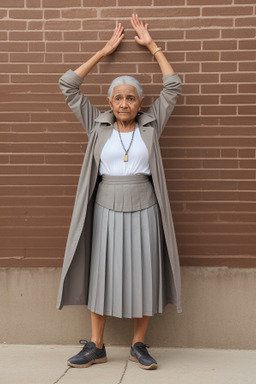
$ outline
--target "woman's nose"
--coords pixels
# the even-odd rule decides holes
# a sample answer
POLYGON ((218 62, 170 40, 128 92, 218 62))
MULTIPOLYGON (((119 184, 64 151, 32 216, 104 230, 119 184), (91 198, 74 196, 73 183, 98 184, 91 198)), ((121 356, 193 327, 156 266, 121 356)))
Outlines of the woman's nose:
POLYGON ((127 101, 124 97, 124 99, 122 99, 121 104, 122 109, 123 108, 127 107, 127 101))

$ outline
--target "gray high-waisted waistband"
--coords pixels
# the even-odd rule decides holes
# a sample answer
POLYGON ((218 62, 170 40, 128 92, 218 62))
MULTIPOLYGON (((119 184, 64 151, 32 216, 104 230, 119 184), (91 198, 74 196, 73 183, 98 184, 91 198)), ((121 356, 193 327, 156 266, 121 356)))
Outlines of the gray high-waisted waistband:
POLYGON ((148 175, 142 174, 138 174, 127 176, 111 176, 103 174, 102 176, 102 180, 99 185, 96 197, 96 203, 111 210, 125 212, 131 212, 141 210, 149 207, 157 203, 157 202, 153 187, 148 175))

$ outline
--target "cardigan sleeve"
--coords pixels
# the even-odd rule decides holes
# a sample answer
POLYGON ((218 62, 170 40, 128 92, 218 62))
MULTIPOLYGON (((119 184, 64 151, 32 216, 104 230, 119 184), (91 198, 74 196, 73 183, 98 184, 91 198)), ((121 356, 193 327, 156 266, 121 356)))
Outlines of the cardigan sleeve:
POLYGON ((84 79, 71 70, 69 70, 62 75, 59 81, 59 86, 62 92, 66 98, 66 102, 70 108, 74 113, 78 119, 89 136, 94 126, 94 120, 99 116, 100 112, 96 107, 92 106, 90 102, 86 96, 80 91, 80 87, 84 79))
POLYGON ((165 126, 176 104, 178 98, 181 93, 181 80, 177 74, 169 74, 163 77, 163 89, 160 94, 160 95, 155 101, 152 106, 148 109, 147 113, 154 116, 156 120, 156 124, 158 132, 158 137, 160 137, 165 126))

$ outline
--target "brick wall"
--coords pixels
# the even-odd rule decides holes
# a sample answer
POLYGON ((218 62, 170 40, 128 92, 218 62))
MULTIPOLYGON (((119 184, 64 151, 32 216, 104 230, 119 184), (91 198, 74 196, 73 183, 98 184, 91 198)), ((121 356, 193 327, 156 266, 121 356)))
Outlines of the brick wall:
POLYGON ((1 90, 0 119, 1 123, 0 164, 0 245, 0 266, 61 266, 80 168, 87 140, 82 128, 66 105, 57 85, 60 75, 69 68, 74 69, 100 48, 109 37, 118 19, 126 28, 126 39, 115 54, 101 62, 87 78, 87 93, 94 104, 101 108, 106 109, 105 96, 108 85, 115 76, 123 73, 134 75, 144 84, 148 106, 161 90, 161 79, 158 66, 148 52, 134 43, 129 18, 134 11, 148 23, 153 37, 164 49, 168 58, 183 80, 183 93, 161 139, 161 145, 182 265, 197 265, 241 267, 256 267, 255 146, 256 41, 255 37, 256 9, 255 0, 107 0, 1 0, 0 19, 0 72, 1 90))

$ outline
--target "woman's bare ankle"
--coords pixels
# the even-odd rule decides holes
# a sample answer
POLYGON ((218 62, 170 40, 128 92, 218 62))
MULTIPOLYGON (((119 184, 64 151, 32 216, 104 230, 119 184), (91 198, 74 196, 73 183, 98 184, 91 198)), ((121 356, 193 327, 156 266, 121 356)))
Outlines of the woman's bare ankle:
POLYGON ((101 340, 97 340, 93 338, 92 337, 91 341, 94 342, 97 348, 102 349, 103 347, 103 341, 101 340))

